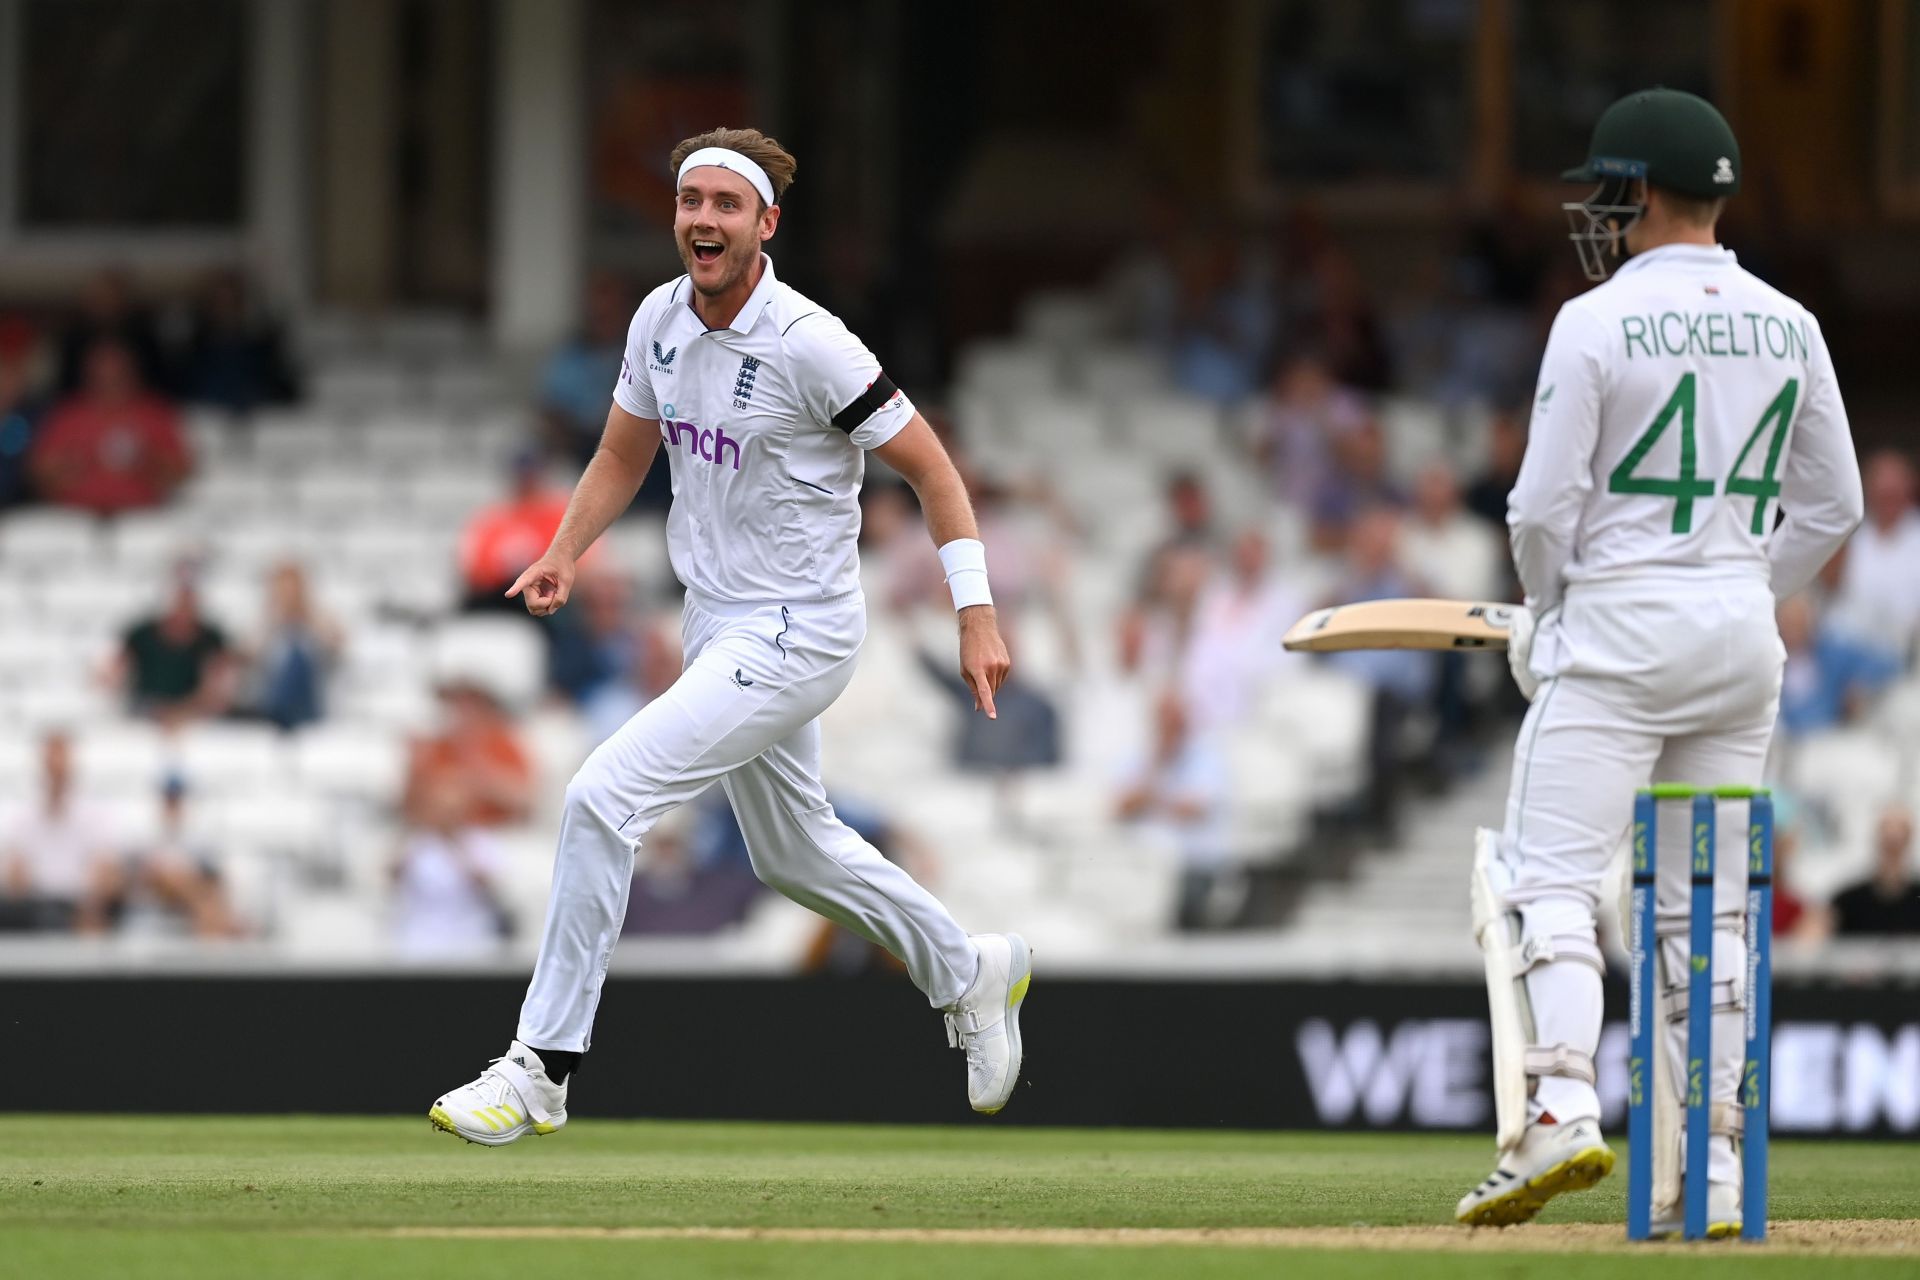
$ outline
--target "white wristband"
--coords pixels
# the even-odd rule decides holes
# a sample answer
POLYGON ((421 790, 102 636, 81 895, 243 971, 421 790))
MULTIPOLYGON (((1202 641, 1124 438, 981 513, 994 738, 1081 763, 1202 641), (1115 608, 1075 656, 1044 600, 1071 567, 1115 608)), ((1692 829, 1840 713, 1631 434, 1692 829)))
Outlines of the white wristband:
POLYGON ((943 566, 956 611, 975 605, 988 605, 992 603, 986 567, 984 545, 979 539, 955 539, 940 547, 938 553, 943 566))

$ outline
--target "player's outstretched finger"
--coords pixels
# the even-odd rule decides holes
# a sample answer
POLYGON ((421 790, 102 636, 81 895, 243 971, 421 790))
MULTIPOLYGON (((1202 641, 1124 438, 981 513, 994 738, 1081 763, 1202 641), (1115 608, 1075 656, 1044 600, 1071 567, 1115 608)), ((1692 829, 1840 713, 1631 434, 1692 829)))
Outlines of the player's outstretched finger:
POLYGON ((976 709, 983 710, 989 719, 997 719, 997 711, 992 697, 997 684, 984 669, 974 669, 968 673, 969 681, 975 690, 976 698, 976 709))
POLYGON ((504 598, 512 598, 526 590, 535 574, 535 568, 529 567, 516 579, 512 585, 504 594, 504 598))

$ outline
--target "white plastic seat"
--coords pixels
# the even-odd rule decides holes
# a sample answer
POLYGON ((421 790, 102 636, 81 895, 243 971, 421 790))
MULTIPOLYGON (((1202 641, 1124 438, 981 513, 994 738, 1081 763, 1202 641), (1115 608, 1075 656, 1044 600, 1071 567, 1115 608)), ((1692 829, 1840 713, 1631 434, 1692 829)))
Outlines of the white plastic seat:
POLYGON ((192 725, 181 731, 176 744, 178 766, 190 785, 208 795, 273 794, 284 788, 290 771, 287 745, 281 732, 267 725, 215 721, 192 725))
POLYGON ((149 722, 116 718, 91 725, 77 735, 74 746, 76 776, 84 790, 125 794, 156 793, 171 769, 171 750, 158 728, 149 722))
POLYGON ((428 639, 430 668, 437 682, 460 680, 475 682, 510 707, 523 708, 531 704, 546 686, 546 646, 530 620, 502 617, 460 617, 444 621, 428 639))
POLYGON ((1281 740, 1296 743, 1311 764, 1312 794, 1317 802, 1326 803, 1346 799, 1355 793, 1364 782, 1365 760, 1371 721, 1371 690, 1360 680, 1322 667, 1308 667, 1276 680, 1263 691, 1258 701, 1255 721, 1281 740))
POLYGON ((99 525, 93 516, 81 512, 51 508, 28 508, 14 511, 0 518, 0 559, 14 566, 61 568, 93 560, 99 553, 99 525))
POLYGON ((294 774, 306 789, 325 796, 352 799, 383 805, 396 802, 404 785, 408 753, 404 736, 390 729, 362 723, 327 721, 300 730, 293 739, 294 774))
POLYGON ((988 341, 971 344, 959 355, 957 385, 985 392, 996 397, 1014 397, 1052 394, 1060 388, 1061 381, 1054 357, 1046 348, 1026 342, 988 341))
POLYGON ((317 369, 309 378, 309 393, 314 404, 328 411, 351 417, 386 411, 408 400, 413 390, 412 381, 404 369, 387 363, 354 361, 317 369))

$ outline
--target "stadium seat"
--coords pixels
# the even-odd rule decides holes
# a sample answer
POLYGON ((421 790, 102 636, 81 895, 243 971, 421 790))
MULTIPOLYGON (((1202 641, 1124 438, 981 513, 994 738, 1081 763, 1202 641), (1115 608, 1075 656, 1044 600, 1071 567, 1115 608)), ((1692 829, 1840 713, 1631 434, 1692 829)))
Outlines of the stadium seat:
POLYGON ((531 705, 544 689, 546 673, 546 643, 530 619, 501 616, 493 617, 458 617, 441 622, 428 638, 429 665, 436 682, 469 681, 479 685, 511 708, 523 709, 531 705))
POLYGON ((28 508, 10 512, 0 519, 0 560, 14 570, 35 569, 61 571, 88 564, 99 554, 99 527, 94 517, 80 512, 50 508, 28 508))
POLYGON ((207 794, 273 793, 284 789, 291 771, 287 745, 280 731, 264 724, 218 721, 194 723, 181 731, 174 745, 176 765, 192 787, 207 794))
POLYGON ((74 744, 76 777, 83 788, 98 793, 154 795, 174 767, 176 750, 156 726, 146 721, 118 718, 94 723, 79 734, 74 744))
POLYGON ((1050 395, 1060 390, 1061 378, 1052 354, 1027 343, 984 341, 971 344, 958 357, 956 383, 962 388, 984 392, 997 398, 1015 398, 1032 395, 1050 395))
POLYGON ((383 726, 344 721, 327 721, 301 729, 292 738, 293 774, 304 788, 320 796, 350 799, 376 805, 390 805, 398 799, 405 780, 407 751, 404 737, 383 726))

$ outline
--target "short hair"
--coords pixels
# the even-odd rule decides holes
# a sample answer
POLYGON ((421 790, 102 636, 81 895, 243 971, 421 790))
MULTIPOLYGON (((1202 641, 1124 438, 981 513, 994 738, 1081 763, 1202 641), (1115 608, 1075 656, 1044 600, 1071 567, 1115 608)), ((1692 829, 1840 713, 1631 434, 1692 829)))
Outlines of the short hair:
POLYGON ((670 153, 670 167, 676 175, 686 158, 694 152, 703 148, 716 147, 736 151, 757 163, 766 173, 773 187, 776 205, 792 182, 797 169, 797 160, 773 138, 756 129, 748 128, 717 128, 681 141, 670 153))
POLYGON ((1725 210, 1726 197, 1700 197, 1688 195, 1665 187, 1657 187, 1670 214, 1678 222, 1695 228, 1712 228, 1725 210))

